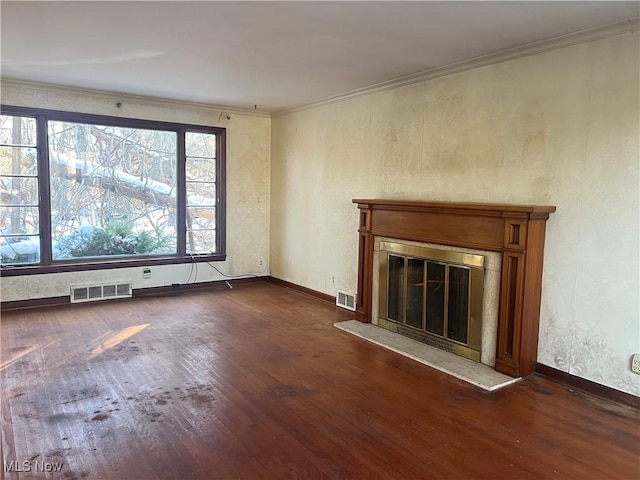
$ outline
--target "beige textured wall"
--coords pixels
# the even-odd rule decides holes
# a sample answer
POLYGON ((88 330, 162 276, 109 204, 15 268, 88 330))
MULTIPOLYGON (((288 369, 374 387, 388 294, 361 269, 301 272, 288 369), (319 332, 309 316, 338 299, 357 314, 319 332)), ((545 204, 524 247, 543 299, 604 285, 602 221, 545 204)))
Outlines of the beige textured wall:
POLYGON ((275 117, 272 122, 271 185, 271 275, 329 294, 340 288, 356 291, 357 249, 357 208, 350 202, 354 198, 375 198, 557 205, 557 210, 548 223, 538 361, 554 368, 640 396, 640 377, 630 372, 630 356, 640 351, 639 268, 639 40, 637 32, 599 40, 370 95, 275 117))
MULTIPOLYGON (((139 98, 123 97, 111 94, 3 81, 1 88, 3 104, 99 114, 223 127, 227 128, 227 261, 213 264, 226 275, 269 275, 269 245, 270 119, 265 116, 252 115, 212 108, 139 98), (116 102, 122 102, 122 108, 116 108, 116 102)), ((8 301, 69 295, 70 285, 131 280, 134 288, 162 286, 177 283, 213 281, 225 278, 205 263, 200 263, 196 269, 189 265, 153 266, 151 279, 142 279, 142 267, 69 273, 1 278, 0 283, 1 301, 8 301)))

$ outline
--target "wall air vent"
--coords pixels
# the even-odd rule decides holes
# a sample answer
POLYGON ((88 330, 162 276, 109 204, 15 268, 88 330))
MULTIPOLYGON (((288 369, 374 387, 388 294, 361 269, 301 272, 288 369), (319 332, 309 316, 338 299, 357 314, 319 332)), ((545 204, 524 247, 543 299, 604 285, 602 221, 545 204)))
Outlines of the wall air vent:
POLYGON ((116 285, 104 285, 102 288, 102 295, 104 298, 115 297, 116 295, 116 285))
POLYGON ((352 311, 356 311, 356 299, 355 295, 349 292, 346 292, 338 289, 336 297, 336 305, 345 309, 352 311))
POLYGON ((121 282, 123 283, 99 285, 77 286, 72 286, 70 299, 71 303, 76 303, 103 300, 113 298, 124 298, 131 297, 131 282, 121 282))
POLYGON ((131 284, 129 283, 121 283, 116 285, 117 295, 117 296, 121 297, 123 296, 130 297, 131 295, 131 284))

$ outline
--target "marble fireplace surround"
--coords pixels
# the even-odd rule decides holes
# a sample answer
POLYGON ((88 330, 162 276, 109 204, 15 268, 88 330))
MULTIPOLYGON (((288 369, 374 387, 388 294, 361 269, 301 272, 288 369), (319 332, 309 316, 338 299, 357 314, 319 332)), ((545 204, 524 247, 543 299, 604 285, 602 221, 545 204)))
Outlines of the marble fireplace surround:
POLYGON ((544 245, 546 221, 556 208, 551 206, 511 205, 443 202, 422 202, 354 199, 359 209, 359 227, 358 286, 356 310, 356 319, 369 324, 374 318, 374 277, 378 275, 374 265, 376 239, 381 236, 390 239, 499 253, 500 258, 500 277, 498 289, 498 309, 495 342, 495 371, 514 377, 525 376, 535 371, 537 352, 544 245))

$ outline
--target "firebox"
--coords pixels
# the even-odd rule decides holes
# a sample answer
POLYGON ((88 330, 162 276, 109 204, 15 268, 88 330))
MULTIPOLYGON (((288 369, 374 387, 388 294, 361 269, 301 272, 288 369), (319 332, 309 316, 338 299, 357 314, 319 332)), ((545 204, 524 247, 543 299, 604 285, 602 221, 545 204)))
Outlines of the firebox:
POLYGON ((398 333, 476 361, 481 362, 484 277, 484 256, 467 253, 385 241, 381 241, 379 261, 379 294, 378 325, 398 333))

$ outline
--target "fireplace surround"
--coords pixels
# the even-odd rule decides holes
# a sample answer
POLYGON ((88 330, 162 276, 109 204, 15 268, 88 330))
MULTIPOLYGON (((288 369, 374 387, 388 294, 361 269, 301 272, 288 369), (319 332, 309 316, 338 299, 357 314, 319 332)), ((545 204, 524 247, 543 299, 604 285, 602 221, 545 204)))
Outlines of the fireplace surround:
POLYGON ((354 199, 359 209, 359 230, 358 287, 356 318, 363 322, 371 322, 373 310, 374 256, 374 242, 377 237, 496 252, 502 255, 495 364, 496 371, 515 377, 525 376, 534 372, 537 359, 537 351, 545 229, 549 214, 557 209, 552 206, 509 205, 441 202, 422 202, 354 199))

